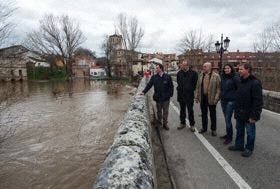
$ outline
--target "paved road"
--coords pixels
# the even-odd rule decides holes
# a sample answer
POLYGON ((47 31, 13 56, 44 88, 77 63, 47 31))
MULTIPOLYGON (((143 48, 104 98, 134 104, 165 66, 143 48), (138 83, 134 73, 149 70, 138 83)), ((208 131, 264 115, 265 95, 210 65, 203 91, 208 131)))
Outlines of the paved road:
MULTIPOLYGON (((183 189, 192 188, 211 188, 215 189, 220 188, 243 188, 280 189, 280 150, 279 146, 280 142, 280 115, 263 109, 261 120, 257 124, 257 134, 254 154, 249 158, 245 158, 241 156, 240 152, 232 152, 227 149, 227 146, 223 145, 222 140, 217 137, 212 137, 210 132, 205 133, 202 137, 201 134, 191 132, 187 129, 177 130, 179 122, 178 108, 178 104, 176 100, 176 89, 171 102, 175 107, 170 106, 169 125, 171 130, 167 131, 163 130, 161 132, 167 156, 168 164, 172 176, 177 188, 183 189), (202 140, 206 139, 206 143, 209 142, 210 148, 214 146, 214 151, 221 155, 216 157, 220 162, 220 164, 201 141, 201 136, 202 140), (224 161, 229 164, 224 164, 223 157, 224 161), (228 174, 225 170, 229 172, 228 174)), ((218 136, 225 135, 225 125, 221 111, 220 104, 217 105, 217 130, 218 136)), ((194 107, 195 112, 196 128, 200 130, 201 126, 200 108, 197 103, 194 107)))

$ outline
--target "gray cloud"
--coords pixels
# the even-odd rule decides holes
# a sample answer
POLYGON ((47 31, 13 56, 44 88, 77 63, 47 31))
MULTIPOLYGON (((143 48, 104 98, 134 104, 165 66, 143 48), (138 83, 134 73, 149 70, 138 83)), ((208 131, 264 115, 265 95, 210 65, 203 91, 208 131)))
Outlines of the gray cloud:
POLYGON ((103 36, 107 34, 113 34, 115 30, 114 26, 116 21, 117 15, 122 12, 131 15, 136 16, 145 30, 145 34, 139 50, 151 52, 161 51, 167 53, 174 52, 179 41, 183 37, 185 32, 191 29, 201 29, 206 33, 212 33, 217 41, 220 37, 220 33, 231 38, 230 50, 234 51, 238 49, 245 51, 252 50, 251 46, 257 33, 261 31, 265 25, 269 24, 273 21, 280 20, 280 2, 277 0, 234 0, 230 1, 226 0, 176 0, 172 1, 164 0, 108 0, 104 1, 92 0, 47 0, 43 1, 31 0, 17 0, 18 11, 15 20, 19 24, 15 32, 19 39, 23 39, 32 29, 36 29, 42 16, 47 13, 52 13, 56 15, 67 14, 80 23, 81 28, 87 39, 84 46, 93 50, 101 54, 100 46, 103 40, 103 36))

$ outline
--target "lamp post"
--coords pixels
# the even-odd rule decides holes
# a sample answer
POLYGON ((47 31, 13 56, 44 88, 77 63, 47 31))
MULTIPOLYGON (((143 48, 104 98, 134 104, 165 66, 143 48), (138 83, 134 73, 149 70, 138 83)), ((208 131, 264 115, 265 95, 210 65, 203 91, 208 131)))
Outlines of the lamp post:
POLYGON ((224 51, 226 51, 229 46, 230 39, 227 36, 225 40, 223 40, 223 34, 221 34, 221 42, 217 41, 215 44, 216 49, 217 53, 220 53, 219 71, 220 75, 222 72, 222 59, 224 51))
POLYGON ((143 54, 141 54, 141 63, 142 69, 141 67, 142 71, 141 69, 142 73, 143 78, 144 76, 144 71, 143 67, 144 61, 143 54))

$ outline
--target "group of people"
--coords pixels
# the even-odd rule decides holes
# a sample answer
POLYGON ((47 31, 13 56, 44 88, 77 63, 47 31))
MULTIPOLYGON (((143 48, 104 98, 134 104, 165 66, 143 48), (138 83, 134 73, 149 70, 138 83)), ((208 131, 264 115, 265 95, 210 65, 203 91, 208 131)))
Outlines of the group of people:
MULTIPOLYGON (((211 124, 211 136, 217 136, 217 124, 216 107, 218 102, 221 101, 221 106, 225 121, 226 130, 226 134, 220 137, 225 145, 231 144, 233 138, 232 115, 236 120, 236 133, 235 144, 227 148, 232 151, 242 151, 242 156, 247 157, 251 156, 254 150, 255 139, 256 135, 256 127, 255 123, 260 119, 263 103, 261 82, 252 74, 252 66, 247 63, 238 65, 238 73, 235 73, 234 67, 229 64, 224 65, 223 69, 221 74, 215 73, 212 69, 212 64, 209 62, 204 63, 200 74, 191 69, 186 59, 180 65, 180 70, 177 74, 177 99, 180 105, 180 123, 177 128, 179 130, 186 127, 186 110, 187 108, 190 131, 195 132, 195 123, 193 106, 195 102, 200 104, 202 123, 202 127, 198 132, 202 134, 208 131, 208 111, 209 109, 211 124), (244 141, 245 129, 247 136, 246 145, 244 141)), ((168 115, 170 99, 173 95, 174 87, 171 76, 165 73, 162 65, 157 63, 155 73, 150 79, 141 95, 146 94, 154 85, 154 93, 153 98, 156 102, 157 112, 157 125, 162 125, 165 130, 169 130, 168 123, 168 115)))

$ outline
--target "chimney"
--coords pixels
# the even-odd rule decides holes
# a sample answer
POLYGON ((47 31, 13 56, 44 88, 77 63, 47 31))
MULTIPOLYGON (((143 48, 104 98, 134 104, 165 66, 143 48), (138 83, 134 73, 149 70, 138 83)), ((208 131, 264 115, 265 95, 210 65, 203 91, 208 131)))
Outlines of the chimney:
POLYGON ((239 53, 239 50, 237 50, 237 53, 239 53))

